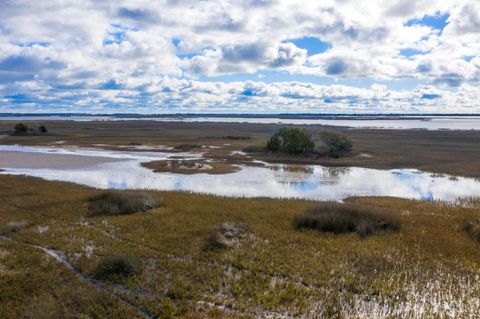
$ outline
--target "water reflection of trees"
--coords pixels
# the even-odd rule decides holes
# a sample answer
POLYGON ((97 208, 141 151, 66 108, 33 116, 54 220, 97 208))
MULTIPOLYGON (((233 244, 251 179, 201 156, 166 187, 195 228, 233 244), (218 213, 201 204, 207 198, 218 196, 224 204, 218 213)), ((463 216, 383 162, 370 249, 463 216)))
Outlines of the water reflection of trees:
POLYGON ((277 165, 273 165, 266 167, 273 171, 273 176, 275 180, 281 183, 297 183, 305 181, 309 179, 315 171, 313 167, 309 166, 299 165, 294 165, 281 164, 277 165))
POLYGON ((325 167, 321 170, 324 172, 322 172, 324 176, 336 177, 340 177, 340 176, 349 174, 351 170, 350 167, 325 167))
POLYGON ((266 167, 274 172, 273 177, 279 182, 285 183, 286 182, 291 183, 289 182, 297 183, 305 181, 309 179, 314 176, 323 179, 331 180, 332 178, 336 179, 342 176, 350 173, 351 169, 348 167, 319 167, 303 165, 298 165, 279 164, 275 165, 270 165, 266 167))

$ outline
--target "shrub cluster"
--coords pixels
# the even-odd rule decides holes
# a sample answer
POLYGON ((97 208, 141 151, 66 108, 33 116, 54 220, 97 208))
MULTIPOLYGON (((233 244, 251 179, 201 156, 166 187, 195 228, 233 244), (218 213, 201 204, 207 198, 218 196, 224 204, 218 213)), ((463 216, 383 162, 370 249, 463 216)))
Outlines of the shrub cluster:
POLYGON ((320 138, 325 144, 328 148, 331 155, 335 156, 339 156, 340 154, 350 152, 353 146, 351 139, 346 136, 334 132, 326 131, 320 131, 320 138))
POLYGON ((303 128, 289 127, 281 127, 267 142, 267 149, 271 151, 283 151, 292 154, 298 154, 310 152, 314 150, 315 146, 310 133, 303 128))
POLYGON ((14 128, 16 134, 24 134, 28 132, 28 126, 26 124, 22 123, 19 123, 15 125, 14 128))
POLYGON ((163 206, 163 200, 160 198, 152 194, 143 192, 127 191, 108 191, 95 196, 89 199, 89 216, 108 215, 123 215, 146 211, 155 208, 163 206))
POLYGON ((27 127, 29 126, 23 123, 17 123, 14 127, 14 134, 19 135, 24 135, 30 132, 32 134, 36 134, 39 132, 42 134, 48 133, 48 130, 46 126, 42 124, 38 127, 38 131, 35 131, 35 129, 27 127))
MULTIPOLYGON (((315 143, 312 139, 312 135, 306 130, 302 128, 292 127, 282 127, 269 138, 266 145, 266 149, 269 151, 275 152, 279 151, 297 155, 314 151, 315 147, 315 143)), ((319 134, 322 141, 327 147, 330 155, 336 157, 348 152, 350 152, 353 146, 351 139, 346 136, 334 132, 326 131, 321 131, 319 134)))
POLYGON ((399 220, 386 211, 371 207, 353 204, 342 204, 334 202, 326 202, 307 210, 303 216, 299 217, 295 220, 295 227, 298 229, 311 229, 323 232, 327 232, 336 234, 356 232, 359 236, 367 236, 386 231, 397 231, 400 227, 399 220))
POLYGON ((99 280, 114 280, 135 275, 140 272, 140 267, 138 262, 134 259, 130 257, 106 257, 101 260, 97 265, 95 269, 92 274, 92 278, 99 280))

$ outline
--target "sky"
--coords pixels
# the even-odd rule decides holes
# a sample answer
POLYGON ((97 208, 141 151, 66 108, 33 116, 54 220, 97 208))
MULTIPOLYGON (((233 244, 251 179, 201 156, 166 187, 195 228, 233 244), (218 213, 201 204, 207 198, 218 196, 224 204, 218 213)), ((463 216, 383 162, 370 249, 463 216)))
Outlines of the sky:
POLYGON ((283 0, 192 1, 188 0, 98 0, 0 0, 0 112, 44 113, 49 112, 92 113, 464 113, 480 113, 480 0, 305 0, 301 1, 283 0))

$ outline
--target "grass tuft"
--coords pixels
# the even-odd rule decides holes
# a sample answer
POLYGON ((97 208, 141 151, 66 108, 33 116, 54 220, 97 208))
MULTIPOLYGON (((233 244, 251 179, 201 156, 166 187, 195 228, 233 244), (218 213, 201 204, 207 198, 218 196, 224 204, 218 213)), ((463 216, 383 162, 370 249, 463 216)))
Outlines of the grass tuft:
POLYGON ((224 223, 220 225, 208 235, 204 249, 207 250, 215 250, 224 249, 233 246, 233 241, 243 235, 246 230, 246 226, 232 223, 224 223))
POLYGON ((0 235, 2 235, 6 236, 10 234, 15 233, 24 229, 30 226, 30 222, 26 221, 10 221, 12 222, 7 223, 7 225, 0 229, 0 235))
POLYGON ((106 257, 99 262, 96 267, 92 275, 93 278, 99 280, 106 280, 115 281, 120 278, 125 277, 133 276, 140 273, 140 267, 137 261, 130 257, 117 257, 106 257))
POLYGON ((400 223, 398 219, 391 215, 391 213, 377 208, 352 204, 343 204, 332 202, 326 202, 307 210, 304 215, 295 219, 294 224, 297 229, 313 229, 322 232, 327 232, 336 234, 349 233, 355 232, 362 237, 373 235, 387 231, 397 231, 400 227, 400 223))
POLYGON ((480 243, 480 220, 472 220, 474 221, 469 221, 465 222, 463 226, 463 230, 474 240, 480 243))
POLYGON ((163 206, 163 200, 157 196, 149 193, 128 191, 108 191, 89 199, 89 216, 112 215, 123 215, 146 211, 155 208, 163 206))

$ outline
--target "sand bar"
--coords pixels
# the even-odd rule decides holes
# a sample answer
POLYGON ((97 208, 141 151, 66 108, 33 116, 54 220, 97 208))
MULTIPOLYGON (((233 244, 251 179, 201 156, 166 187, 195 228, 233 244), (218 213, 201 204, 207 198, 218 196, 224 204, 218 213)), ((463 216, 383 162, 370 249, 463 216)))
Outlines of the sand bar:
POLYGON ((21 152, 17 151, 0 151, 0 168, 20 168, 43 169, 77 169, 90 167, 99 164, 123 161, 128 160, 126 159, 94 156, 87 156, 67 154, 56 154, 54 153, 50 154, 21 152))

